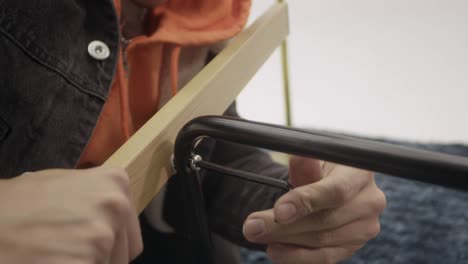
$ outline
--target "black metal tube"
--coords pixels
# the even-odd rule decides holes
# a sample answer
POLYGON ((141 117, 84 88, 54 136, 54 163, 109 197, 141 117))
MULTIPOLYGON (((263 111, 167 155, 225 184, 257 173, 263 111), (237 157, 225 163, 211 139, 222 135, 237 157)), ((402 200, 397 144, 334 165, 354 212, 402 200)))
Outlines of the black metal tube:
POLYGON ((351 166, 388 174, 404 178, 435 184, 466 191, 468 190, 468 158, 427 151, 378 142, 335 134, 312 131, 306 131, 268 124, 246 121, 233 118, 214 116, 207 116, 194 119, 190 122, 180 131, 176 141, 175 150, 176 166, 187 166, 187 160, 196 139, 206 136, 221 140, 239 143, 291 154, 312 157, 351 166))

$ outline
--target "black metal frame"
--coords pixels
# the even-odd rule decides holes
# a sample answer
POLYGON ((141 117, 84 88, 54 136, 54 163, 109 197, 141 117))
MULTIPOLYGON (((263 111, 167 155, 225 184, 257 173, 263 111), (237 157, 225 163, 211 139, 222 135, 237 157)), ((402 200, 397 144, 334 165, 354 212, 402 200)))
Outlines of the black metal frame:
MULTIPOLYGON (((190 204, 188 213, 194 217, 190 219, 190 236, 194 239, 198 254, 196 263, 213 263, 211 252, 211 239, 204 208, 203 196, 196 175, 201 165, 208 166, 203 161, 194 159, 197 154, 193 152, 196 142, 200 139, 206 137, 248 145, 280 152, 310 157, 397 176, 465 191, 468 191, 468 158, 405 147, 358 138, 329 133, 307 130, 307 131, 280 126, 237 119, 229 117, 213 116, 206 116, 197 118, 186 124, 177 136, 174 153, 174 164, 177 171, 184 177, 183 188, 186 201, 190 204)), ((245 179, 265 183, 259 175, 236 175, 245 179)), ((223 169, 232 176, 241 172, 227 168, 218 168, 214 165, 208 164, 213 169, 223 169)), ((277 184, 281 187, 281 183, 272 183, 277 184)))

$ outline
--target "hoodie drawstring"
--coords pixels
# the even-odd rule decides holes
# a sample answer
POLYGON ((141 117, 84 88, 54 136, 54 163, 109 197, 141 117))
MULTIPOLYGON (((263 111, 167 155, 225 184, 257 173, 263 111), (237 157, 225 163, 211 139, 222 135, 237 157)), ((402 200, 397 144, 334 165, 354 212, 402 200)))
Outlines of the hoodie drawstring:
POLYGON ((130 112, 129 102, 128 97, 129 99, 128 83, 125 72, 123 61, 123 51, 121 48, 119 56, 117 70, 117 80, 119 83, 120 100, 121 108, 120 106, 121 128, 124 136, 127 141, 130 137, 130 126, 129 122, 130 118, 129 116, 130 112))
POLYGON ((171 86, 172 96, 176 95, 178 91, 178 79, 179 65, 179 61, 181 50, 181 46, 176 44, 173 44, 172 49, 171 47, 170 68, 171 86))

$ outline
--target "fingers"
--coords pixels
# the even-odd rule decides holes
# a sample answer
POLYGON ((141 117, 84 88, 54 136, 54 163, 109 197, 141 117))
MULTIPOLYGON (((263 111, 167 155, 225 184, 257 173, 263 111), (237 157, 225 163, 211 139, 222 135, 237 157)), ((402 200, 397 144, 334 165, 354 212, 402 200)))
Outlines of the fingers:
POLYGON ((275 221, 274 213, 272 209, 264 211, 252 213, 247 219, 244 229, 244 235, 251 241, 257 241, 261 235, 264 242, 271 242, 275 241, 284 236, 288 236, 298 234, 305 232, 318 231, 334 229, 361 219, 373 218, 377 216, 384 210, 386 203, 385 196, 382 191, 370 184, 354 199, 342 207, 324 210, 303 217, 292 223, 286 224, 280 224, 275 221), (254 228, 259 226, 263 228, 263 231, 253 232, 254 228))
POLYGON ((122 231, 118 233, 115 244, 110 257, 110 262, 109 260, 108 264, 127 264, 131 261, 129 257, 129 247, 127 234, 126 230, 122 230, 122 231))
POLYGON ((138 219, 131 196, 130 181, 125 170, 102 167, 84 170, 47 170, 22 175, 9 184, 8 193, 3 190, 2 195, 16 195, 21 192, 29 195, 27 201, 19 200, 15 205, 21 210, 25 208, 34 208, 32 213, 34 225, 28 224, 28 219, 17 218, 13 223, 20 222, 22 226, 28 227, 24 232, 22 240, 27 241, 28 251, 39 253, 46 260, 66 259, 62 263, 90 263, 128 263, 142 251, 142 242, 138 219), (54 237, 54 243, 43 243, 43 237, 54 237), (51 212, 46 215, 42 212, 51 212), (31 202, 35 205, 30 207, 31 202), (66 201, 67 207, 63 206, 66 201))
POLYGON ((299 187, 292 190, 284 195, 275 203, 274 210, 276 220, 280 223, 285 224, 293 222, 302 217, 321 210, 328 209, 337 208, 344 205, 348 201, 352 200, 364 187, 373 182, 373 178, 372 173, 358 169, 342 166, 336 166, 332 171, 330 175, 315 183, 299 187))
POLYGON ((359 220, 336 229, 319 231, 306 232, 294 235, 286 236, 281 237, 278 242, 312 248, 329 247, 344 245, 361 245, 376 237, 380 231, 380 225, 377 218, 373 218, 371 219, 359 220))
MULTIPOLYGON (((126 172, 120 169, 106 168, 101 167, 96 169, 91 169, 90 173, 94 174, 93 177, 109 177, 114 184, 116 189, 114 193, 109 192, 107 199, 103 199, 102 204, 103 208, 102 212, 107 212, 107 217, 118 237, 114 245, 114 248, 112 252, 112 264, 128 263, 135 258, 141 253, 143 246, 138 217, 129 185, 130 181, 126 172)), ((104 184, 109 184, 109 182, 105 182, 104 184)))
POLYGON ((344 260, 348 258, 355 252, 361 247, 359 246, 352 245, 348 246, 332 247, 328 247, 316 249, 311 249, 300 247, 286 245, 276 244, 268 246, 267 253, 275 264, 294 264, 327 263, 337 263, 344 260))
POLYGON ((83 170, 89 175, 87 176, 91 178, 89 184, 96 183, 100 180, 103 181, 100 183, 108 184, 111 182, 116 190, 120 192, 125 195, 127 200, 130 200, 131 196, 130 183, 130 179, 126 171, 119 168, 101 167, 94 168, 83 170))
MULTIPOLYGON (((122 170, 106 169, 109 174, 114 177, 114 180, 123 195, 120 200, 117 196, 115 201, 110 203, 110 207, 114 208, 114 215, 119 223, 117 231, 120 233, 121 241, 117 241, 116 247, 125 252, 117 253, 113 252, 113 256, 116 255, 122 258, 127 263, 137 257, 141 252, 143 248, 143 245, 137 212, 134 206, 134 201, 129 185, 130 181, 126 172, 122 170)), ((114 263, 120 263, 119 261, 114 263)))
POLYGON ((275 204, 273 209, 254 213, 250 215, 244 225, 244 235, 251 242, 269 244, 268 253, 276 263, 336 263, 347 258, 380 232, 379 216, 386 205, 385 195, 376 185, 372 173, 362 170, 325 162, 321 163, 314 160, 295 157, 291 159, 290 168, 290 180, 293 185, 298 187, 283 195, 275 204), (323 178, 316 177, 321 174, 323 178))
MULTIPOLYGON (((368 187, 354 199, 342 207, 324 210, 306 216, 289 225, 287 229, 288 234, 296 234, 311 231, 319 231, 337 228, 361 219, 373 218, 381 214, 385 207, 386 202, 384 194, 379 189, 368 187)), ((283 233, 286 229, 284 225, 279 225, 275 223, 283 233)))
MULTIPOLYGON (((273 209, 253 213, 248 217, 243 226, 243 233, 247 240, 252 242, 267 241, 269 237, 278 236, 288 232, 283 230, 281 226, 275 222, 273 209)), ((285 229, 289 229, 286 226, 285 229)))
POLYGON ((301 186, 319 181, 322 177, 321 169, 321 165, 319 160, 313 159, 297 156, 291 156, 289 163, 289 181, 292 186, 295 187, 301 186))
POLYGON ((127 229, 127 235, 129 248, 128 249, 129 261, 133 260, 134 259, 142 252, 143 248, 143 244, 139 222, 138 216, 132 199, 131 207, 130 211, 128 224, 127 229))
POLYGON ((257 219, 248 220, 244 226, 244 233, 247 239, 252 242, 265 244, 276 243, 284 243, 316 248, 317 247, 322 247, 337 246, 345 244, 362 244, 369 240, 374 238, 380 231, 380 226, 378 218, 360 219, 336 228, 313 231, 291 232, 291 228, 286 226, 272 225, 267 224, 263 219, 255 218, 257 219), (262 233, 256 230, 261 227, 263 231, 262 233), (257 231, 256 234, 252 231, 257 231), (253 225, 254 222, 257 226, 253 225))

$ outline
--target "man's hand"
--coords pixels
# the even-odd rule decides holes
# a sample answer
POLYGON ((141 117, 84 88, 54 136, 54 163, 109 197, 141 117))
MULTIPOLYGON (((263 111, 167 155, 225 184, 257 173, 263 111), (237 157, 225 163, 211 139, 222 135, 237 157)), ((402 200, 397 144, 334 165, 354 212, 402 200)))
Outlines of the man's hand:
POLYGON ((295 188, 281 197, 275 204, 273 209, 253 213, 249 216, 244 224, 244 235, 249 241, 268 244, 267 253, 275 263, 336 263, 348 258, 368 241, 374 238, 380 231, 379 216, 386 206, 386 199, 384 194, 376 185, 372 173, 366 171, 316 160, 298 157, 293 157, 290 161, 290 182, 295 188))
POLYGON ((132 203, 129 186, 129 180, 127 175, 123 170, 104 168, 85 170, 50 170, 24 174, 11 180, 0 181, 0 263, 73 264, 127 264, 142 251, 142 243, 138 219, 132 203))

